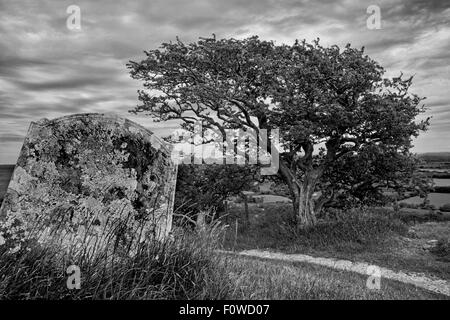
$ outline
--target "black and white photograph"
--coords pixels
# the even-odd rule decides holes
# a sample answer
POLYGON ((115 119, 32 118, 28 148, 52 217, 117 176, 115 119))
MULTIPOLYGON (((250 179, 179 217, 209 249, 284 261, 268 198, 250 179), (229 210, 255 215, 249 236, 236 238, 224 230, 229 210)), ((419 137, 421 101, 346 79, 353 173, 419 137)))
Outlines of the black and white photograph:
POLYGON ((154 307, 166 303, 166 318, 277 318, 282 309, 298 310, 309 300, 450 300, 450 0, 317 0, 131 0, 127 1, 85 0, 0 0, 0 302, 21 300, 144 301, 154 307))

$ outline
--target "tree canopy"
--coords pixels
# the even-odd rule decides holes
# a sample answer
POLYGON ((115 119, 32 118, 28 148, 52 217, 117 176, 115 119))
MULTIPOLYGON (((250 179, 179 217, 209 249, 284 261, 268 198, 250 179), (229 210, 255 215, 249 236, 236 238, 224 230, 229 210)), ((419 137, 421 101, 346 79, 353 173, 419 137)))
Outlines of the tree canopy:
POLYGON ((195 121, 200 120, 204 127, 216 130, 226 136, 225 129, 248 128, 257 132, 261 129, 279 129, 281 142, 279 174, 287 184, 293 199, 294 211, 300 226, 315 223, 315 216, 325 203, 332 200, 335 194, 365 184, 373 188, 381 188, 394 177, 393 172, 403 172, 402 180, 411 177, 411 170, 398 170, 412 165, 411 156, 412 139, 428 127, 428 119, 416 122, 416 117, 425 110, 420 97, 410 92, 412 78, 405 78, 401 75, 392 79, 384 78, 385 69, 364 53, 364 48, 356 49, 347 44, 343 49, 337 46, 323 47, 318 40, 312 42, 296 41, 290 45, 261 40, 256 36, 244 39, 219 39, 213 38, 202 38, 194 43, 186 44, 178 39, 174 42, 165 43, 159 48, 145 52, 146 58, 140 62, 130 62, 128 66, 133 78, 143 81, 144 89, 139 91, 140 104, 134 109, 135 113, 147 113, 159 121, 179 119, 187 130, 192 130, 195 121), (345 167, 350 163, 359 163, 378 169, 359 174, 354 172, 345 176, 345 167), (385 166, 387 159, 395 159, 397 165, 385 166), (312 194, 320 189, 321 197, 315 201, 312 194), (340 177, 332 176, 340 169, 340 177))

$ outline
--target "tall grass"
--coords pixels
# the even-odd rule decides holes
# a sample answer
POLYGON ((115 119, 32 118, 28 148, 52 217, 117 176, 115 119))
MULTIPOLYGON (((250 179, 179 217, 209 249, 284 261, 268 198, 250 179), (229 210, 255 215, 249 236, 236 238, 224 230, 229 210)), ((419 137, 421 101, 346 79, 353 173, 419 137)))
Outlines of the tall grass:
POLYGON ((394 234, 407 234, 407 225, 387 211, 364 210, 362 209, 330 213, 327 217, 320 219, 317 224, 309 228, 297 229, 291 220, 291 206, 275 205, 266 205, 262 208, 252 208, 255 212, 251 212, 252 220, 249 225, 245 225, 243 220, 238 220, 238 232, 230 229, 225 237, 224 246, 229 249, 241 249, 268 248, 286 251, 300 251, 304 252, 313 249, 337 251, 359 251, 364 250, 373 245, 377 245, 394 234))
POLYGON ((335 219, 321 221, 315 226, 298 231, 293 231, 297 241, 311 247, 326 247, 330 246, 337 247, 343 247, 351 244, 355 244, 363 246, 368 246, 379 243, 392 234, 407 234, 407 226, 400 220, 385 213, 377 213, 372 211, 362 210, 351 210, 341 215, 335 219))
POLYGON ((171 238, 164 241, 149 241, 140 245, 132 255, 128 254, 100 252, 95 255, 86 255, 80 250, 61 251, 57 245, 35 245, 14 253, 9 252, 0 246, 0 299, 222 299, 228 297, 230 284, 222 265, 214 253, 222 228, 217 224, 198 233, 188 232, 181 228, 175 230, 171 238), (70 265, 77 265, 81 272, 81 289, 68 289, 67 282, 69 275, 65 272, 70 265))
POLYGON ((321 299, 333 300, 354 299, 443 299, 449 298, 442 295, 429 292, 410 285, 382 278, 380 291, 367 288, 367 276, 305 263, 291 263, 244 257, 235 257, 227 261, 229 273, 235 285, 232 295, 233 299, 272 299, 276 300, 297 299, 321 299))

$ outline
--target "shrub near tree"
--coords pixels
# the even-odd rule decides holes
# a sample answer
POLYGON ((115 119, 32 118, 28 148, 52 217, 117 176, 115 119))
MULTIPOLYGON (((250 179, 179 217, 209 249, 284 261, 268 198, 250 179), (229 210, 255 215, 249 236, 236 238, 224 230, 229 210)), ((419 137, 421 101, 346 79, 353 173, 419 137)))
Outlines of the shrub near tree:
POLYGON ((359 154, 349 153, 337 160, 326 171, 319 184, 319 190, 328 197, 322 197, 325 201, 319 205, 339 207, 370 206, 382 206, 389 202, 394 203, 407 197, 418 196, 426 200, 428 194, 432 189, 432 181, 427 175, 417 171, 418 160, 414 155, 407 153, 403 154, 393 150, 384 150, 377 145, 366 148, 359 154))
MULTIPOLYGON (((337 46, 323 47, 318 40, 310 44, 303 41, 296 41, 291 45, 277 45, 272 41, 264 41, 255 36, 243 40, 231 39, 218 39, 214 37, 188 44, 178 41, 162 44, 161 48, 146 51, 146 58, 140 62, 130 62, 128 66, 132 77, 143 82, 144 90, 139 91, 140 104, 134 109, 135 113, 147 113, 159 121, 178 119, 182 122, 184 128, 192 130, 195 120, 201 120, 203 127, 217 130, 225 137, 225 130, 239 128, 255 130, 258 134, 260 129, 279 129, 281 142, 280 151, 279 174, 288 186, 293 202, 293 212, 299 227, 313 225, 323 205, 332 198, 332 192, 323 192, 320 199, 314 200, 312 195, 318 190, 325 173, 333 168, 337 162, 350 156, 355 160, 370 153, 372 158, 367 165, 394 154, 400 165, 408 163, 412 138, 428 127, 428 120, 415 121, 416 117, 425 110, 421 98, 409 92, 413 78, 405 79, 401 76, 391 79, 384 78, 385 69, 365 54, 363 49, 356 49, 348 45, 341 49, 337 46)), ((365 179, 365 175, 349 175, 349 179, 360 178, 365 179)), ((346 183, 358 184, 366 181, 351 181, 346 183)))
POLYGON ((190 219, 197 224, 202 224, 205 218, 206 213, 214 214, 217 217, 224 213, 224 201, 231 196, 242 195, 242 191, 251 189, 258 176, 257 168, 251 166, 231 165, 209 165, 205 164, 199 165, 192 164, 190 165, 179 165, 177 180, 175 202, 175 214, 190 219))

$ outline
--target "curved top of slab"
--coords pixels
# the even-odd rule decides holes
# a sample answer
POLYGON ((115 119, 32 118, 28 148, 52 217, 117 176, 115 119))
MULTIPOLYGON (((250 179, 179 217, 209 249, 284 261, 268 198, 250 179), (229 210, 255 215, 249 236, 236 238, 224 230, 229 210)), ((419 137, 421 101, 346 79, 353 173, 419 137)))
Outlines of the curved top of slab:
POLYGON ((33 125, 42 126, 46 126, 52 123, 56 123, 65 122, 69 123, 81 119, 97 119, 101 121, 109 122, 113 122, 119 124, 132 130, 135 130, 140 133, 150 141, 153 147, 157 149, 161 149, 168 154, 172 151, 172 145, 157 136, 150 130, 141 125, 126 118, 119 116, 115 114, 104 113, 79 113, 81 114, 76 114, 64 116, 50 120, 46 118, 43 118, 38 121, 30 123, 33 125))

